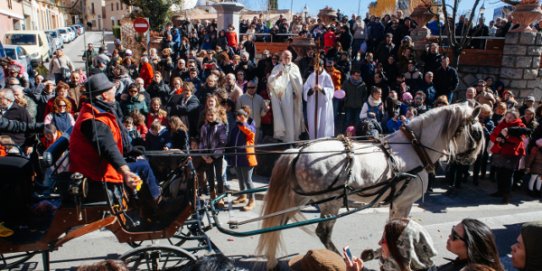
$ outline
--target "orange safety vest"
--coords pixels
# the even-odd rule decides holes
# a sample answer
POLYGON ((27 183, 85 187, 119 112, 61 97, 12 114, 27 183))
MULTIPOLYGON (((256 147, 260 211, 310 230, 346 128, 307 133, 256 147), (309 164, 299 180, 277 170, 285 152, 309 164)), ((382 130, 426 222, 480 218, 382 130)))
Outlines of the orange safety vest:
POLYGON ((82 133, 81 126, 83 122, 90 119, 94 119, 107 125, 110 129, 118 149, 122 155, 123 148, 121 130, 117 123, 115 116, 107 112, 101 113, 89 103, 83 103, 80 114, 74 126, 70 139, 69 149, 70 153, 70 172, 79 172, 94 181, 102 181, 113 183, 123 183, 123 176, 110 163, 99 156, 95 145, 82 133))

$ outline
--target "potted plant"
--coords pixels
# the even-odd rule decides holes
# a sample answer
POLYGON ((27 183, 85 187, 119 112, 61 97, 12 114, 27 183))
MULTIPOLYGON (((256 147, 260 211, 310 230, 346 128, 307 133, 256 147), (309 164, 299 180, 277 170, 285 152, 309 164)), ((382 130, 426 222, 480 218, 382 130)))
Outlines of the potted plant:
POLYGON ((512 20, 514 24, 519 24, 519 27, 510 31, 511 32, 536 32, 536 30, 532 29, 531 26, 532 23, 541 19, 542 19, 542 10, 538 0, 523 0, 516 5, 514 10, 512 14, 512 20))

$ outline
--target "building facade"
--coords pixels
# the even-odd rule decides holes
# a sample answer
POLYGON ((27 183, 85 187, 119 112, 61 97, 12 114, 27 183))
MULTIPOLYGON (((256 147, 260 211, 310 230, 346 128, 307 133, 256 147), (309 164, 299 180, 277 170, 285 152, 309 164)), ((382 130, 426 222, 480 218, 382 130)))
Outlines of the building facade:
POLYGON ((120 0, 105 0, 105 8, 104 30, 112 30, 114 25, 120 26, 120 20, 131 13, 133 9, 131 6, 125 4, 120 0))
POLYGON ((4 35, 7 31, 14 30, 19 30, 23 29, 24 22, 23 7, 22 2, 15 0, 2 0, 0 3, 0 38, 3 39, 4 35))
POLYGON ((87 23, 91 23, 92 27, 88 29, 98 31, 103 29, 105 17, 104 15, 105 11, 105 0, 85 0, 84 10, 82 12, 83 16, 83 20, 85 24, 85 27, 87 27, 87 23))

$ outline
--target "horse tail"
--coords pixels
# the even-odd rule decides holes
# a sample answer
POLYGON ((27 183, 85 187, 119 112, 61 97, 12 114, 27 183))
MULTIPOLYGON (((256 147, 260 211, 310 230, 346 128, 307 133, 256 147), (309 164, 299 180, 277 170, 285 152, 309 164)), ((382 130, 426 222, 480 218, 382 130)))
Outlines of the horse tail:
MULTIPOLYGON (((295 172, 295 163, 297 160, 297 150, 296 153, 288 154, 283 154, 277 161, 274 166, 270 180, 270 185, 266 194, 262 211, 262 215, 266 215, 291 208, 298 204, 295 197, 292 186, 296 179, 295 172)), ((281 231, 275 231, 260 235, 257 250, 258 255, 263 255, 268 259, 267 266, 269 270, 277 265, 276 253, 281 245, 281 231)), ((299 211, 294 211, 283 214, 276 215, 263 219, 262 224, 262 228, 267 228, 279 226, 285 223, 296 216, 299 211)))

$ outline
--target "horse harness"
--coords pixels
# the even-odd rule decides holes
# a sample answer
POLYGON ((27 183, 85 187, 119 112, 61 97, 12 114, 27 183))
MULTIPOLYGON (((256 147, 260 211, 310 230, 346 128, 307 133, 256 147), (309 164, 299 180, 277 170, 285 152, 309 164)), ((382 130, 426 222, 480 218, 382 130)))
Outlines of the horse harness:
POLYGON ((423 146, 417 138, 412 129, 405 125, 403 125, 400 129, 410 142, 423 165, 423 169, 424 169, 429 173, 434 173, 435 171, 435 167, 428 154, 425 147, 423 146))
MULTIPOLYGON (((383 151, 388 161, 386 170, 381 175, 378 179, 382 179, 391 169, 392 174, 391 178, 383 182, 378 182, 370 186, 359 188, 355 188, 351 186, 351 179, 354 156, 354 151, 352 141, 344 136, 340 135, 336 138, 332 138, 320 139, 315 142, 339 139, 343 144, 345 149, 346 157, 344 164, 341 171, 327 189, 315 192, 304 192, 298 184, 293 187, 293 191, 297 194, 303 196, 317 196, 341 190, 344 190, 340 195, 313 202, 311 204, 316 205, 341 198, 343 198, 343 204, 349 210, 348 201, 348 195, 355 194, 362 197, 368 197, 375 196, 380 197, 389 189, 391 190, 389 195, 383 200, 384 204, 393 204, 394 199, 400 195, 407 187, 408 181, 404 182, 398 189, 397 185, 400 181, 417 178, 416 174, 424 169, 419 167, 407 172, 403 172, 399 171, 397 164, 393 156, 388 142, 378 139, 368 140, 376 144, 383 151), (345 180, 344 185, 336 185, 341 178, 345 180)), ((315 141, 304 143, 297 155, 293 160, 292 167, 295 167, 301 151, 315 141)))

